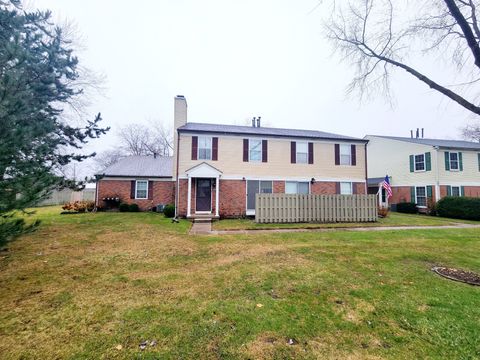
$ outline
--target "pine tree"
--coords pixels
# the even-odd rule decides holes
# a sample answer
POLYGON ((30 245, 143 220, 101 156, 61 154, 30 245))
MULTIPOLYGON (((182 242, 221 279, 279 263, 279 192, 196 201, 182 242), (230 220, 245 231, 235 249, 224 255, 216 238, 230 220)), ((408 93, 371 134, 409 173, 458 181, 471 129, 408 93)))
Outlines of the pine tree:
POLYGON ((99 113, 93 120, 85 121, 84 126, 71 126, 63 115, 66 108, 82 96, 83 90, 79 85, 81 78, 79 71, 79 62, 61 28, 52 24, 50 11, 24 11, 19 0, 0 0, 0 215, 16 209, 23 209, 34 204, 46 196, 53 187, 67 184, 58 169, 73 161, 82 161, 96 154, 83 154, 79 151, 89 140, 105 134, 109 129, 99 127, 101 117, 99 113))

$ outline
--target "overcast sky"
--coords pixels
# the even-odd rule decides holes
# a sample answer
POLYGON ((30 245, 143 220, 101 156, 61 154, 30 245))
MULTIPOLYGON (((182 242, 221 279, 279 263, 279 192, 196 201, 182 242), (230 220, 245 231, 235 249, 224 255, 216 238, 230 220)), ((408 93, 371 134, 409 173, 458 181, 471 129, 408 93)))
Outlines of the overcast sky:
MULTIPOLYGON (((79 55, 82 64, 106 76, 105 97, 95 97, 90 112, 101 112, 106 124, 113 128, 108 136, 92 145, 98 151, 115 145, 115 128, 133 122, 146 122, 153 120, 169 124, 173 123, 173 97, 179 93, 187 97, 189 121, 217 123, 241 123, 254 116, 262 116, 263 121, 270 126, 314 129, 360 137, 369 134, 409 136, 409 130, 418 127, 425 127, 426 137, 459 138, 459 128, 472 120, 472 116, 454 103, 437 94, 405 73, 397 71, 392 85, 395 95, 395 107, 391 107, 380 94, 369 102, 360 104, 357 97, 346 97, 345 90, 353 73, 349 64, 340 62, 322 32, 322 18, 328 9, 322 5, 317 7, 318 0, 203 0, 145 0, 132 2, 107 0, 33 0, 32 4, 40 8, 51 9, 57 21, 67 19, 76 24, 85 48, 79 55)), ((445 71, 426 64, 421 70, 437 75, 445 71)))

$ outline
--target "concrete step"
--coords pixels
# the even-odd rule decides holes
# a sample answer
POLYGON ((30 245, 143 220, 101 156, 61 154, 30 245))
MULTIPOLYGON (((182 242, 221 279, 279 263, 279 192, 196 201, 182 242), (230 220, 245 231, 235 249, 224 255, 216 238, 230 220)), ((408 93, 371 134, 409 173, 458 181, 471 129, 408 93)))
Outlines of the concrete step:
POLYGON ((212 218, 210 217, 197 217, 193 219, 193 222, 196 223, 210 223, 212 222, 212 218))

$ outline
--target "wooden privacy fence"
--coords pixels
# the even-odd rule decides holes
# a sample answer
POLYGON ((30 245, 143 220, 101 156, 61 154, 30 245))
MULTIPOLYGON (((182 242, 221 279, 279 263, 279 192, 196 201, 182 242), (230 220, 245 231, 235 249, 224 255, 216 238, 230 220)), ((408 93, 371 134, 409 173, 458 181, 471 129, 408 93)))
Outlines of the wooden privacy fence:
POLYGON ((256 194, 255 221, 258 223, 287 223, 310 222, 372 222, 377 221, 378 217, 377 208, 377 199, 376 195, 339 195, 285 194, 256 194))

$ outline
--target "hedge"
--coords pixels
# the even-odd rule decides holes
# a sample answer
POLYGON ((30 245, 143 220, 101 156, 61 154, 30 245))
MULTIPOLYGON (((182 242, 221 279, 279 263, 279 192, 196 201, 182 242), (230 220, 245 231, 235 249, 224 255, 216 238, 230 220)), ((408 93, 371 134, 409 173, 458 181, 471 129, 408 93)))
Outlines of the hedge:
POLYGON ((170 204, 164 207, 164 211, 163 212, 165 216, 165 217, 169 218, 173 218, 175 215, 175 206, 170 204))
POLYGON ((480 198, 456 197, 445 197, 440 200, 437 204, 437 214, 442 217, 456 218, 460 219, 473 220, 480 220, 480 198))
POLYGON ((413 202, 403 202, 401 203, 397 203, 396 206, 396 211, 401 213, 416 214, 418 211, 416 204, 413 202))

